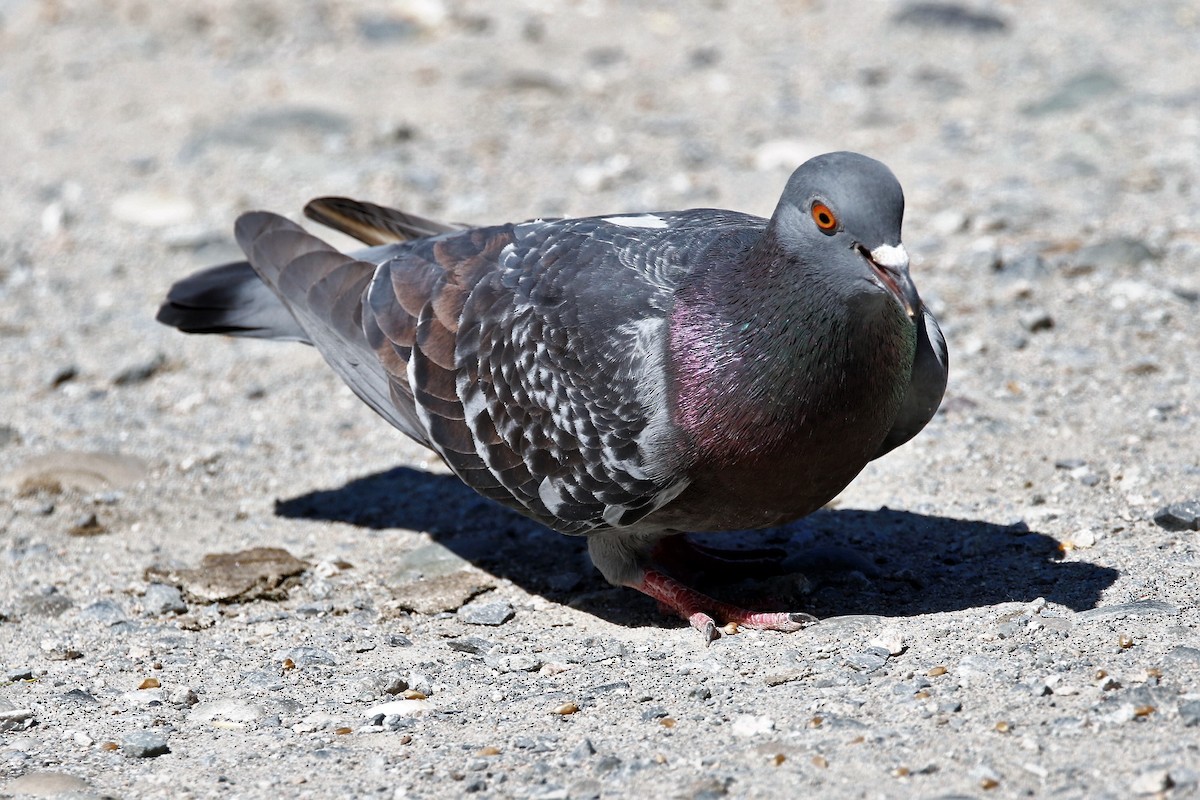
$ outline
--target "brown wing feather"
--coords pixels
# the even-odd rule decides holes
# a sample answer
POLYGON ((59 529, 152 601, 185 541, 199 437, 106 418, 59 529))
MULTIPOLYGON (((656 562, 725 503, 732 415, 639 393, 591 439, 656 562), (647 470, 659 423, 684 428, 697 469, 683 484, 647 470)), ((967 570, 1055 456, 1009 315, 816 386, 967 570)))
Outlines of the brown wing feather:
POLYGON ((372 246, 403 242, 458 230, 463 226, 438 222, 409 213, 363 201, 340 197, 324 197, 310 201, 304 208, 305 215, 314 221, 332 228, 372 246))

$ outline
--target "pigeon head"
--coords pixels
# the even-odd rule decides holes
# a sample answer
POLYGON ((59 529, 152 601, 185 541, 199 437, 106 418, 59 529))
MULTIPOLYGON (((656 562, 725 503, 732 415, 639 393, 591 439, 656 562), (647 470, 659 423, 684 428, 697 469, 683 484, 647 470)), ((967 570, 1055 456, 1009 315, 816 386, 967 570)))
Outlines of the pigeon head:
POLYGON ((913 318, 922 305, 909 275, 909 257, 900 239, 904 200, 900 184, 888 167, 878 161, 853 152, 835 152, 814 157, 800 166, 791 176, 770 223, 776 240, 788 255, 802 263, 826 264, 828 277, 849 297, 864 300, 893 298, 913 318))

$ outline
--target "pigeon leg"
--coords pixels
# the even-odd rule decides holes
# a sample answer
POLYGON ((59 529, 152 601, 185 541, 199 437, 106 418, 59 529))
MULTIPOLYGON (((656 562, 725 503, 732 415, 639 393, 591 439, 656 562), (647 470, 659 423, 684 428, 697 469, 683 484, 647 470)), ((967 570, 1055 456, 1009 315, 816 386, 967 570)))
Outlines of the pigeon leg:
POLYGON ((724 626, 732 623, 737 626, 753 629, 793 632, 818 621, 813 616, 797 612, 755 612, 711 598, 656 570, 647 570, 639 581, 627 584, 656 600, 685 619, 704 636, 707 644, 720 636, 719 618, 724 626))

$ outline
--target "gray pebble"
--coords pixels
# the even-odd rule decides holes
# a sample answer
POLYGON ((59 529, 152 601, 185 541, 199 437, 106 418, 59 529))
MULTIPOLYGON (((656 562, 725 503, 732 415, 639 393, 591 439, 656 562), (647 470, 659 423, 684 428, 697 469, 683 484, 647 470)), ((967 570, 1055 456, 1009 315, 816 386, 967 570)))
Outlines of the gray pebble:
POLYGON ((145 614, 155 616, 164 615, 169 613, 176 614, 186 613, 188 608, 178 587, 155 583, 148 586, 142 600, 143 609, 145 614))
POLYGON ((114 385, 121 386, 135 385, 147 381, 163 369, 167 363, 166 355, 159 353, 148 360, 127 367, 116 374, 113 378, 114 385))
POLYGON ((1162 601, 1152 600, 1144 600, 1099 607, 1078 613, 1074 618, 1079 622, 1091 622, 1126 617, 1158 616, 1159 615, 1176 616, 1181 612, 1178 607, 1162 601))
POLYGON ((1046 310, 1038 308, 1022 312, 1020 316, 1020 323, 1024 329, 1032 333, 1053 329, 1055 324, 1053 318, 1046 310))
POLYGON ((458 610, 457 615, 459 620, 468 624, 495 626, 499 626, 511 619, 514 615, 514 610, 508 602, 500 601, 495 602, 473 603, 464 606, 458 610))
POLYGON ((1200 498, 1172 504, 1161 508, 1154 514, 1154 522, 1162 528, 1172 531, 1200 531, 1200 498))
POLYGON ((63 701, 70 703, 76 703, 90 705, 96 705, 100 702, 90 693, 82 689, 76 688, 66 692, 61 696, 63 701))
POLYGON ((338 662, 332 654, 322 649, 309 646, 301 646, 277 653, 277 660, 282 661, 289 657, 296 666, 309 666, 313 665, 330 666, 336 666, 338 662))
POLYGON ((18 681, 31 680, 35 677, 32 669, 25 667, 9 668, 4 672, 5 680, 13 682, 18 681))
POLYGON ((576 763, 580 763, 589 759, 596 754, 596 750, 590 739, 585 738, 570 752, 569 760, 576 763))
POLYGON ((1183 702, 1179 705, 1178 710, 1179 715, 1182 722, 1185 727, 1195 727, 1200 726, 1200 700, 1191 700, 1183 702))
POLYGON ((1200 648, 1182 645, 1173 648, 1164 655, 1164 660, 1173 661, 1179 663, 1188 663, 1200 665, 1200 648))
POLYGON ((79 617, 83 620, 99 622, 105 625, 111 626, 124 621, 127 619, 125 612, 116 602, 108 600, 102 600, 91 604, 80 610, 79 617))
POLYGON ((970 8, 962 4, 950 2, 916 2, 907 5, 894 15, 893 21, 899 24, 929 29, 938 29, 975 34, 994 34, 1007 32, 1008 26, 1003 19, 989 12, 970 8))
POLYGON ((477 636, 466 636, 448 640, 446 643, 450 648, 459 652, 463 652, 476 655, 484 655, 493 649, 497 644, 477 636))
POLYGON ((483 657, 484 664, 501 672, 528 672, 540 669, 543 663, 539 658, 525 654, 512 654, 508 655, 490 655, 483 657))
POLYGON ((295 614, 302 618, 311 618, 330 614, 333 610, 333 603, 327 602, 310 603, 302 605, 296 608, 295 614))
POLYGON ((1155 256, 1152 250, 1142 241, 1128 237, 1119 237, 1080 248, 1073 256, 1072 263, 1076 269, 1092 269, 1104 271, 1120 271, 1135 268, 1144 261, 1153 260, 1155 256))
POLYGON ((159 756, 170 752, 167 741, 164 737, 149 731, 138 731, 126 735, 121 742, 121 749, 127 756, 135 758, 146 758, 159 756))
POLYGON ((890 655, 884 648, 872 647, 864 651, 846 656, 846 664, 855 670, 866 673, 872 672, 884 666, 890 655))
POLYGON ((18 604, 20 610, 25 614, 36 617, 57 617, 74 605, 72 599, 65 595, 58 593, 54 587, 48 587, 49 590, 37 594, 27 595, 19 599, 18 604))

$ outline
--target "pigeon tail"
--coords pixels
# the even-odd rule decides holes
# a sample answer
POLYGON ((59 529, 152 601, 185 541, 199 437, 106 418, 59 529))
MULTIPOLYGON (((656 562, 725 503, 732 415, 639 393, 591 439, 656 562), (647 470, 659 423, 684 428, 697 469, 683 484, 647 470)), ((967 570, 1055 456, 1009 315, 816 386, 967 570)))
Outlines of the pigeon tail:
POLYGON ((248 262, 235 262, 205 269, 175 283, 157 312, 156 320, 186 333, 207 334, 213 333, 240 337, 312 343, 287 307, 260 278, 248 262))

